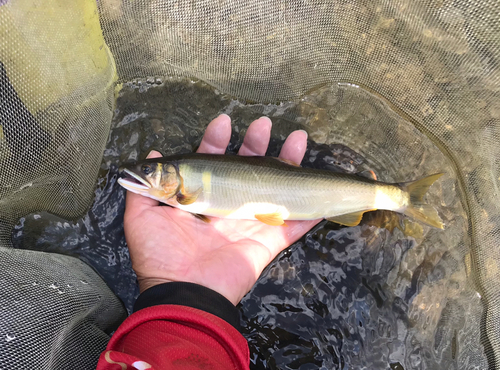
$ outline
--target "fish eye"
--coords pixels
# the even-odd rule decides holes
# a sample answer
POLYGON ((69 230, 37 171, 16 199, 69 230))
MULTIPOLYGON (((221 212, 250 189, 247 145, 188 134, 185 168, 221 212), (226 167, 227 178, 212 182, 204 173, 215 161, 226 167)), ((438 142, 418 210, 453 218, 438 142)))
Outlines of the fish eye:
POLYGON ((153 172, 153 170, 150 165, 144 165, 141 167, 141 171, 145 174, 147 175, 153 172))

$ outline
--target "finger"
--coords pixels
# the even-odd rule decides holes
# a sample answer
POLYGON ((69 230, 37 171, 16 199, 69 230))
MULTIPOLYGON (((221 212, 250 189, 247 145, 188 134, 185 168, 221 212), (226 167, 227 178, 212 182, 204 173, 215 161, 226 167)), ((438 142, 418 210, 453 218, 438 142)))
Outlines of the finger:
POLYGON ((220 154, 224 154, 229 143, 231 135, 231 120, 229 116, 225 114, 218 115, 218 117, 211 121, 206 130, 197 152, 199 153, 220 154))
POLYGON ((298 130, 291 133, 286 140, 281 150, 279 157, 299 164, 301 163, 305 154, 307 147, 307 141, 308 135, 306 131, 302 130, 298 130))
MULTIPOLYGON (((279 227, 278 230, 267 230, 263 243, 269 249, 271 259, 266 263, 269 263, 281 252, 297 241, 302 237, 316 225, 324 219, 315 219, 317 220, 295 221, 286 221, 288 227, 279 227)), ((263 267, 266 267, 265 263, 263 267)))
POLYGON ((239 150, 238 154, 244 156, 262 156, 266 153, 270 138, 272 124, 271 120, 267 117, 262 117, 253 122, 249 127, 246 133, 243 144, 239 150))
MULTIPOLYGON (((132 217, 137 214, 141 212, 145 209, 156 206, 158 206, 159 202, 153 199, 134 193, 130 191, 127 191, 126 200, 125 217, 132 216, 132 217)), ((153 150, 148 154, 147 158, 157 158, 162 157, 161 153, 153 150)))
POLYGON ((278 246, 282 249, 277 252, 279 252, 294 243, 298 240, 315 226, 323 220, 323 218, 319 218, 321 219, 298 221, 287 221, 288 227, 283 227, 279 230, 282 234, 282 245, 278 246))

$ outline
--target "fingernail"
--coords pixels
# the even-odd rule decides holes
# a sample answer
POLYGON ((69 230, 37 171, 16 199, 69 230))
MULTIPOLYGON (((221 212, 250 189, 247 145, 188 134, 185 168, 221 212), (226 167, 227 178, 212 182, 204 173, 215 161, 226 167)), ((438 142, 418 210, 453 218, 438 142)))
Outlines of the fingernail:
POLYGON ((297 130, 301 132, 303 132, 306 136, 306 140, 308 137, 308 133, 304 130, 297 130))
POLYGON ((218 125, 225 124, 230 126, 231 124, 231 118, 227 114, 223 113, 219 115, 211 122, 216 122, 217 124, 218 125))
POLYGON ((269 124, 272 129, 272 121, 269 117, 265 116, 263 116, 258 119, 266 119, 269 123, 269 124))
POLYGON ((151 150, 147 156, 146 158, 152 158, 150 157, 157 155, 155 156, 160 155, 161 157, 161 153, 155 150, 151 150))

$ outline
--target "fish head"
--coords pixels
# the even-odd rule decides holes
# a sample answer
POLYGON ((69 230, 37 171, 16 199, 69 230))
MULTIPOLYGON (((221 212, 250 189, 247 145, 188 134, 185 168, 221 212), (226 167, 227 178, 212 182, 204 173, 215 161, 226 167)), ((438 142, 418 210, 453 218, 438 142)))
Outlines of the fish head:
POLYGON ((172 163, 165 163, 148 161, 122 166, 119 171, 126 176, 118 179, 118 183, 129 191, 145 196, 161 201, 165 201, 175 196, 180 191, 181 185, 181 179, 177 167, 172 163))

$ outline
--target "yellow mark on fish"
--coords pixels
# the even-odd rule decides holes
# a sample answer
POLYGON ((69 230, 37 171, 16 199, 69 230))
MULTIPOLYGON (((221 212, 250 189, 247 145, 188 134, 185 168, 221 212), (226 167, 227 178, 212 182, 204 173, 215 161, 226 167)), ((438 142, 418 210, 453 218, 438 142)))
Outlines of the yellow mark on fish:
POLYGON ((209 171, 204 171, 202 175, 203 192, 205 195, 211 193, 211 179, 212 173, 209 171))
POLYGON ((157 167, 155 179, 155 187, 160 188, 161 180, 162 176, 163 164, 161 163, 157 163, 157 167))

